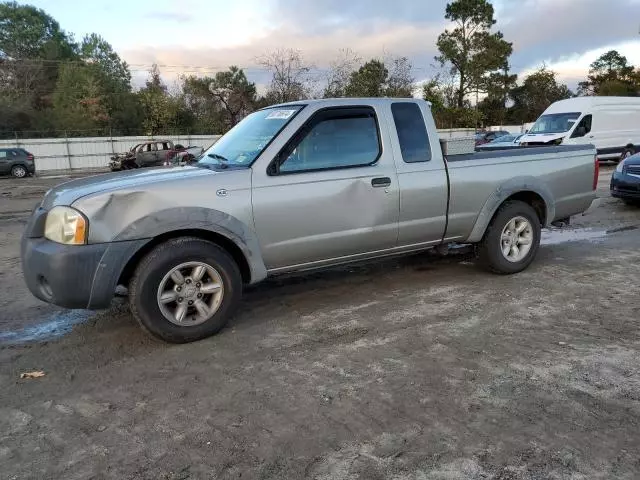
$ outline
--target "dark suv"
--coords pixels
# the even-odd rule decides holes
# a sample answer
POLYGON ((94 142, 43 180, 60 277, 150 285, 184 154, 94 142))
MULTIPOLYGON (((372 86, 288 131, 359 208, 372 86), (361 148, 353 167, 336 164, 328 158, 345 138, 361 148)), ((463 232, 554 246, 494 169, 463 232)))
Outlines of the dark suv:
POLYGON ((0 148, 0 175, 10 175, 17 178, 22 178, 26 176, 35 174, 35 167, 34 156, 27 151, 21 148, 0 148))

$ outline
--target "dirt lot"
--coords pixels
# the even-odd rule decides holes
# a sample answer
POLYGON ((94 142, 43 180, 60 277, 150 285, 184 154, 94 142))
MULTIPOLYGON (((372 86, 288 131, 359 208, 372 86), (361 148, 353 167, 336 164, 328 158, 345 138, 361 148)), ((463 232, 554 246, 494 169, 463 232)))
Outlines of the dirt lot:
POLYGON ((640 212, 607 197, 610 168, 602 171, 599 198, 589 212, 575 220, 571 231, 546 233, 539 257, 529 270, 516 276, 500 277, 479 272, 468 253, 440 259, 426 253, 408 258, 271 281, 247 292, 244 307, 228 328, 214 338, 188 345, 171 346, 148 339, 134 324, 122 302, 106 313, 62 312, 29 296, 20 276, 18 240, 27 214, 45 190, 62 179, 0 180, 0 305, 0 479, 254 479, 640 479, 640 303, 637 296, 640 283, 640 212), (42 379, 20 380, 20 372, 44 370, 42 379))

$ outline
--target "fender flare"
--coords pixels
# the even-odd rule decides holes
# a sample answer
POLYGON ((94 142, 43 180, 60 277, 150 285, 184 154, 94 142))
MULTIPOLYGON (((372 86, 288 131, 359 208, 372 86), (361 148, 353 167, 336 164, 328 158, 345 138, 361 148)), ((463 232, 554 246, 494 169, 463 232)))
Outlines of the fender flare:
MULTIPOLYGON (((219 235, 230 241, 240 249, 248 265, 251 277, 250 283, 256 283, 267 277, 267 271, 262 258, 257 237, 252 229, 231 215, 212 209, 200 207, 178 207, 161 210, 140 218, 125 227, 108 242, 109 246, 105 252, 100 263, 101 267, 96 272, 93 282, 94 286, 105 282, 114 289, 118 280, 131 259, 157 237, 179 231, 200 230, 219 235)), ((100 227, 93 222, 92 226, 100 227)))
POLYGON ((543 199, 546 208, 545 223, 544 227, 551 223, 555 217, 555 205, 554 198, 550 190, 541 180, 534 177, 517 177, 500 185, 486 200, 476 220, 468 239, 468 243, 476 243, 480 241, 499 207, 510 197, 514 194, 532 192, 538 195, 543 199))

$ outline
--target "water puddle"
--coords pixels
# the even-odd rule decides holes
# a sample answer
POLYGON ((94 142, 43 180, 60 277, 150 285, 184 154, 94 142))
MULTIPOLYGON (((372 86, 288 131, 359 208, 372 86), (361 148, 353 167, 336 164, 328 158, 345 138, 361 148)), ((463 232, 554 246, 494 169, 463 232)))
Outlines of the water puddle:
POLYGON ((541 245, 554 245, 568 242, 587 241, 592 241, 594 242, 603 240, 607 235, 622 232, 637 230, 639 226, 635 225, 609 229, 581 228, 574 229, 570 228, 543 230, 541 237, 541 245))
POLYGON ((607 235, 607 231, 602 229, 585 228, 581 229, 571 229, 543 230, 541 236, 541 245, 554 245, 568 242, 585 241, 593 241, 602 239, 607 235))
POLYGON ((86 321, 92 316, 93 312, 82 310, 70 310, 72 311, 59 312, 50 316, 48 321, 27 327, 19 330, 0 332, 0 343, 8 343, 17 344, 35 341, 41 341, 56 338, 64 335, 70 332, 74 326, 86 321))

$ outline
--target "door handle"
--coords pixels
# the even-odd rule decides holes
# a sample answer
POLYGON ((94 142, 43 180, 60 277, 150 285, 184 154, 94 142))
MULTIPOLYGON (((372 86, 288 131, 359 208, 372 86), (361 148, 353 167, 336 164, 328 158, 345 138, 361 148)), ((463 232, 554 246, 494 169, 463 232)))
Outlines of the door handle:
POLYGON ((373 187, 387 187, 391 185, 391 179, 388 177, 378 177, 380 178, 375 178, 371 180, 371 183, 373 187))

